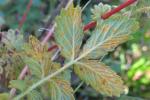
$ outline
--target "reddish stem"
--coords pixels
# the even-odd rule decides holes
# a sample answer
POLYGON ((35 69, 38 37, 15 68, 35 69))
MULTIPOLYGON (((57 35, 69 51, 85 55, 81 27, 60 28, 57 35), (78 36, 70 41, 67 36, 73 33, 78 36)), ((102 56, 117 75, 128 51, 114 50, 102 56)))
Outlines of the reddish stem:
POLYGON ((55 49, 59 47, 56 45, 51 46, 49 49, 48 47, 48 52, 53 51, 51 50, 55 49))
POLYGON ((84 26, 83 31, 89 30, 90 29, 96 26, 96 21, 93 21, 84 26))
POLYGON ((45 45, 48 40, 52 35, 54 31, 55 25, 55 23, 51 28, 46 36, 42 41, 42 43, 41 41, 42 45, 45 45))
POLYGON ((23 15, 20 21, 19 22, 19 28, 20 30, 23 25, 26 19, 28 12, 29 12, 32 5, 32 0, 30 0, 26 8, 26 10, 23 15))
POLYGON ((101 16, 101 18, 105 20, 106 19, 107 19, 111 16, 123 9, 137 1, 138 0, 127 0, 127 1, 117 7, 118 8, 113 9, 110 11, 101 16))
MULTIPOLYGON (((115 8, 108 12, 107 12, 100 17, 105 20, 106 19, 107 19, 111 16, 123 9, 137 1, 138 0, 127 0, 127 1, 115 8)), ((91 22, 84 26, 83 30, 85 31, 95 27, 96 26, 96 22, 92 21, 94 22, 91 22)))

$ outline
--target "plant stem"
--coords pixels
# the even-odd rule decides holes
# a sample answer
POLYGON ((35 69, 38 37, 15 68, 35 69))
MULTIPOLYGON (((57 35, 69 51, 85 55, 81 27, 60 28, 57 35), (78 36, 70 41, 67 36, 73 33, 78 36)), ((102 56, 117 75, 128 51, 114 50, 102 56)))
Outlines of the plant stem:
MULTIPOLYGON (((106 19, 107 19, 116 13, 130 5, 137 1, 138 0, 127 0, 127 1, 115 8, 108 12, 107 12, 100 17, 105 20, 106 19)), ((94 21, 92 22, 91 22, 84 26, 83 30, 85 31, 95 27, 96 26, 96 22, 94 21)))
POLYGON ((53 61, 57 58, 60 51, 60 50, 59 48, 51 58, 51 61, 53 61))
POLYGON ((96 25, 96 21, 93 21, 84 26, 83 30, 86 31, 90 29, 95 27, 96 25))
POLYGON ((49 31, 45 38, 43 39, 42 44, 43 45, 45 45, 49 38, 50 37, 51 37, 54 31, 54 29, 56 25, 55 23, 49 31))
POLYGON ((101 16, 102 19, 107 19, 111 16, 123 9, 137 1, 138 0, 127 0, 127 1, 117 7, 118 8, 113 9, 110 11, 101 16))
POLYGON ((26 10, 23 15, 22 18, 19 23, 19 28, 20 30, 23 25, 26 19, 28 12, 29 12, 32 5, 32 0, 30 0, 26 8, 26 10))
POLYGON ((57 71, 53 73, 50 75, 49 75, 46 77, 42 79, 36 83, 34 84, 30 87, 24 92, 19 95, 13 99, 15 100, 19 100, 30 92, 34 89, 39 86, 53 77, 59 74, 68 68, 72 66, 71 65, 75 63, 77 61, 75 60, 73 61, 71 61, 67 64, 63 66, 65 67, 63 67, 57 71))
POLYGON ((48 52, 52 51, 53 49, 57 49, 59 47, 56 45, 51 46, 49 49, 48 47, 48 52))
POLYGON ((75 88, 74 93, 75 94, 78 90, 84 83, 83 81, 75 88))

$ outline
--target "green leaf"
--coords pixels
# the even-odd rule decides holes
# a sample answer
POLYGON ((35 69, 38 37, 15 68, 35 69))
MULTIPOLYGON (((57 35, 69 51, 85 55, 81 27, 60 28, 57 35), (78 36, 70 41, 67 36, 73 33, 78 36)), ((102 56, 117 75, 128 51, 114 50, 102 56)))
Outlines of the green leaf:
POLYGON ((27 66, 28 66, 30 70, 32 75, 34 75, 39 78, 41 78, 42 74, 42 70, 41 65, 37 60, 27 57, 24 57, 23 60, 27 66))
POLYGON ((28 99, 26 100, 44 100, 41 95, 41 93, 35 90, 33 90, 30 92, 31 93, 27 95, 27 97, 28 99))
POLYGON ((51 99, 49 100, 75 100, 73 95, 73 91, 71 87, 69 82, 65 80, 59 79, 54 79, 50 81, 49 86, 49 91, 50 97, 51 99))
POLYGON ((119 45, 119 44, 123 43, 128 40, 130 34, 134 32, 138 29, 138 23, 133 19, 129 19, 125 17, 124 17, 115 16, 107 20, 101 20, 97 21, 97 26, 93 32, 91 33, 91 37, 90 37, 85 45, 84 45, 82 54, 88 54, 87 58, 91 58, 93 59, 101 57, 105 55, 109 52, 115 50, 113 49, 119 45))
POLYGON ((100 93, 104 95, 111 96, 118 96, 122 93, 124 92, 124 87, 123 82, 119 76, 113 71, 110 68, 103 64, 101 63, 96 62, 98 61, 89 60, 85 60, 83 61, 77 62, 75 66, 74 65, 74 70, 75 72, 80 78, 82 80, 88 84, 93 88, 100 93))
POLYGON ((22 50, 22 47, 24 43, 23 35, 19 33, 15 33, 18 32, 10 29, 7 33, 6 33, 4 38, 2 38, 2 40, 8 47, 13 48, 14 48, 19 51, 22 50))
POLYGON ((67 10, 63 9, 61 12, 60 17, 59 15, 56 19, 56 27, 55 31, 56 30, 54 35, 56 40, 56 41, 61 48, 61 54, 68 59, 74 59, 77 55, 79 51, 82 41, 83 37, 83 33, 81 19, 81 8, 79 7, 74 8, 72 4, 67 10))
POLYGON ((23 80, 11 80, 10 83, 9 87, 18 89, 18 90, 22 91, 26 90, 27 86, 28 87, 25 81, 23 80))
POLYGON ((96 20, 100 19, 100 15, 101 16, 105 13, 111 10, 111 6, 106 4, 101 3, 97 5, 95 5, 93 9, 91 9, 93 16, 92 14, 92 19, 95 20, 96 20))

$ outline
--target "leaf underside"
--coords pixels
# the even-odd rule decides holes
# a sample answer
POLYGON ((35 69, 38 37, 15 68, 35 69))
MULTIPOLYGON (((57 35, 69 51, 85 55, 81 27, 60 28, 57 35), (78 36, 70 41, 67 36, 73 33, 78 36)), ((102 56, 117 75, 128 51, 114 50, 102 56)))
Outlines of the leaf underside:
POLYGON ((43 100, 42 95, 41 97, 41 93, 36 90, 32 90, 28 96, 27 95, 28 100, 43 100))
POLYGON ((69 82, 65 80, 59 79, 54 79, 50 81, 49 88, 50 88, 49 91, 51 100, 75 100, 73 95, 73 91, 69 82))
POLYGON ((56 41, 61 48, 61 54, 67 59, 73 59, 78 56, 77 55, 79 51, 82 41, 83 37, 83 33, 81 19, 81 8, 79 7, 74 8, 72 4, 67 10, 63 9, 62 10, 60 16, 57 17, 56 20, 57 27, 56 28, 55 35, 54 33, 56 41))
POLYGON ((123 82, 120 77, 108 67, 105 65, 96 61, 86 60, 83 61, 77 62, 77 63, 74 68, 75 73, 79 76, 81 80, 82 80, 87 84, 88 84, 92 87, 97 91, 104 95, 111 96, 119 96, 122 92, 123 94, 124 88, 123 82))
POLYGON ((89 38, 87 42, 84 46, 83 48, 83 52, 81 53, 87 53, 88 51, 88 55, 87 58, 94 59, 101 57, 102 57, 108 53, 108 52, 113 51, 115 47, 116 47, 120 44, 123 43, 128 40, 131 33, 135 32, 138 28, 138 23, 133 19, 128 19, 125 17, 113 17, 109 19, 104 21, 102 20, 98 20, 97 22, 97 26, 93 32, 91 33, 91 37, 89 38))

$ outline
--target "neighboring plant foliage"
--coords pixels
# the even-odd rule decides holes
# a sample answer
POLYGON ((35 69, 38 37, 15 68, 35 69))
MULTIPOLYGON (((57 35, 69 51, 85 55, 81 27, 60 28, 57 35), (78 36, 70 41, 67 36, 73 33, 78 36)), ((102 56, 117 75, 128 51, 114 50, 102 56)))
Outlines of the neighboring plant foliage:
MULTIPOLYGON (((59 47, 60 51, 60 56, 64 58, 62 61, 57 60, 57 58, 52 61, 51 59, 55 51, 51 52, 48 52, 48 45, 43 46, 37 38, 33 36, 30 36, 28 41, 25 41, 22 34, 21 34, 16 31, 10 30, 4 34, 2 34, 2 39, 0 43, 5 45, 0 45, 0 54, 1 58, 0 58, 3 62, 11 62, 10 65, 7 63, 5 64, 10 67, 7 69, 0 64, 0 69, 9 73, 3 77, 11 79, 10 80, 9 88, 16 88, 19 94, 13 99, 19 100, 26 95, 27 100, 41 100, 45 99, 56 100, 75 100, 74 95, 74 91, 71 85, 71 72, 73 72, 84 82, 89 85, 99 93, 105 96, 114 96, 118 97, 122 94, 124 94, 125 86, 122 80, 111 68, 100 61, 100 59, 110 52, 111 52, 119 45, 127 41, 131 35, 133 33, 137 31, 139 27, 139 25, 135 18, 130 17, 123 12, 114 15, 108 19, 104 20, 99 18, 102 14, 111 9, 110 5, 105 5, 101 3, 92 9, 92 19, 98 22, 97 23, 96 27, 92 30, 88 32, 89 37, 84 44, 83 38, 88 34, 82 31, 83 25, 81 17, 83 12, 79 6, 76 7, 72 4, 67 10, 63 9, 62 10, 59 16, 56 17, 56 26, 54 36, 56 43, 59 47), (29 71, 27 75, 23 81, 16 78, 24 65, 26 65, 29 67, 29 71), (12 70, 8 71, 8 69, 13 68, 12 70)), ((4 94, 0 94, 0 97, 8 98, 8 93, 4 94)), ((118 100, 124 100, 123 97, 118 100)))

